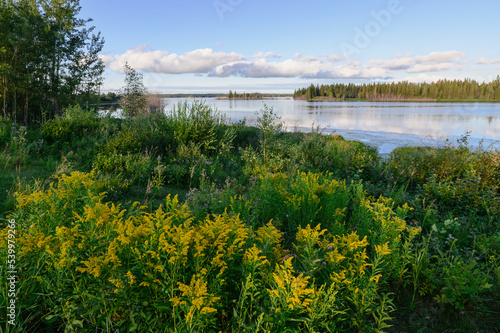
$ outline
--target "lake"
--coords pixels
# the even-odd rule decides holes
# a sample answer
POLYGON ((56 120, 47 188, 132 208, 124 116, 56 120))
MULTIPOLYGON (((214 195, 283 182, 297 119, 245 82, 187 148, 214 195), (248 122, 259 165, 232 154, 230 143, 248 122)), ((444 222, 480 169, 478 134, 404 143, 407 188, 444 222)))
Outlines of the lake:
MULTIPOLYGON (((337 133, 350 140, 358 140, 375 147, 382 154, 386 154, 400 146, 442 146, 449 142, 453 143, 470 131, 469 142, 476 147, 482 139, 484 147, 492 146, 500 150, 500 103, 457 103, 407 102, 311 102, 294 100, 290 98, 281 98, 262 100, 218 100, 214 98, 202 99, 208 104, 214 106, 234 122, 245 118, 250 125, 256 118, 255 112, 261 109, 265 103, 269 107, 273 107, 285 123, 288 131, 310 131, 313 127, 325 133, 337 133)), ((168 98, 167 110, 180 101, 194 99, 168 98)))

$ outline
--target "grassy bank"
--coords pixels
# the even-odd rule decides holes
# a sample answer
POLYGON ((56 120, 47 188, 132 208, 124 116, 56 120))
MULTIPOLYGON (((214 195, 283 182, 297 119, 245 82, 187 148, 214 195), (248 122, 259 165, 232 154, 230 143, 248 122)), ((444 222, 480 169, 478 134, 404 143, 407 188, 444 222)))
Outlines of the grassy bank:
MULTIPOLYGON (((5 332, 74 331, 200 332, 285 332, 377 332, 494 331, 499 327, 500 289, 500 152, 486 149, 469 150, 466 135, 456 147, 433 148, 421 147, 398 148, 383 162, 375 150, 359 142, 344 140, 341 136, 316 133, 285 133, 273 111, 266 107, 258 113, 255 128, 242 123, 228 124, 223 116, 203 103, 179 104, 166 114, 125 120, 106 118, 75 108, 38 129, 26 130, 7 121, 0 122, 1 238, 7 240, 13 220, 16 228, 14 249, 17 275, 16 328, 9 325, 5 316, 10 299, 6 265, 0 266, 0 278, 4 283, 0 292, 1 326, 5 332)), ((0 243, 0 260, 5 264, 12 254, 6 241, 0 243)))

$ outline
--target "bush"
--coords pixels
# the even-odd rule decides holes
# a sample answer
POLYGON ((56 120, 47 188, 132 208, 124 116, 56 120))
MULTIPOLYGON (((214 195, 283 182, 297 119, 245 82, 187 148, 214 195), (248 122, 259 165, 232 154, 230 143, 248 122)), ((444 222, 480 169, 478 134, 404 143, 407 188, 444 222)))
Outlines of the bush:
POLYGON ((359 178, 368 179, 374 176, 374 172, 379 163, 379 157, 375 149, 367 147, 363 143, 356 141, 350 141, 344 140, 340 135, 330 135, 328 136, 313 132, 306 134, 303 140, 292 149, 293 159, 300 165, 302 170, 314 170, 318 172, 332 172, 336 177, 344 179, 359 178))
POLYGON ((234 146, 238 148, 242 148, 251 147, 255 148, 259 147, 259 137, 263 134, 260 130, 254 127, 235 127, 235 136, 233 142, 234 146))
POLYGON ((350 201, 349 191, 345 183, 333 180, 330 175, 325 175, 299 172, 290 177, 281 173, 268 175, 258 180, 257 185, 251 191, 250 199, 255 203, 255 209, 253 219, 254 226, 260 226, 272 219, 284 230, 287 242, 291 242, 291 237, 298 226, 304 227, 309 224, 314 227, 320 223, 332 232, 341 232, 345 221, 346 211, 350 201))
POLYGON ((490 187, 498 183, 500 174, 500 152, 492 150, 486 150, 480 147, 474 151, 464 144, 458 147, 449 146, 442 148, 418 147, 404 147, 395 149, 391 154, 390 158, 386 165, 386 171, 391 179, 400 183, 407 183, 412 187, 421 186, 429 181, 432 177, 438 181, 454 181, 463 178, 472 173, 477 175, 481 179, 482 185, 490 187))
POLYGON ((129 154, 125 155, 121 154, 115 154, 107 155, 100 153, 97 155, 93 166, 95 170, 107 174, 113 174, 129 181, 141 184, 145 184, 154 170, 155 164, 155 158, 149 153, 129 154))
POLYGON ((112 136, 101 149, 101 152, 109 154, 113 153, 118 154, 138 153, 146 151, 154 151, 163 156, 174 152, 176 148, 176 144, 174 138, 174 133, 168 125, 165 116, 158 114, 130 119, 122 126, 120 131, 112 136))
POLYGON ((66 109, 63 117, 57 117, 45 123, 42 127, 42 134, 44 139, 49 143, 71 143, 86 136, 94 135, 99 132, 99 120, 96 113, 92 111, 86 111, 77 106, 66 109))
POLYGON ((486 150, 481 147, 473 151, 465 143, 457 147, 432 148, 414 147, 399 148, 394 151, 386 165, 386 176, 390 182, 409 185, 409 189, 416 190, 423 195, 420 201, 433 202, 442 217, 456 216, 461 218, 466 216, 471 220, 478 220, 483 227, 489 223, 493 228, 493 222, 500 217, 500 199, 498 195, 499 188, 500 152, 492 150, 486 150))
POLYGON ((177 143, 186 145, 193 144, 199 145, 203 153, 214 154, 231 149, 234 136, 234 130, 230 127, 226 126, 226 119, 219 111, 214 109, 202 102, 196 101, 189 105, 187 101, 183 103, 181 101, 167 113, 168 124, 174 133, 177 143))

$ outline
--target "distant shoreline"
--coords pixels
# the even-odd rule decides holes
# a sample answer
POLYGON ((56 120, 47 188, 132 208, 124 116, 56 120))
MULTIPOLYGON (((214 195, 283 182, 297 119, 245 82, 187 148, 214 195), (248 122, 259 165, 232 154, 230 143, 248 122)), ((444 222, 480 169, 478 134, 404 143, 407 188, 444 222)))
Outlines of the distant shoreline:
POLYGON ((419 98, 407 99, 409 98, 401 99, 393 99, 389 98, 385 99, 384 98, 376 99, 347 98, 314 97, 314 99, 308 100, 303 96, 296 98, 292 98, 295 100, 300 100, 310 102, 399 102, 438 103, 500 103, 500 100, 487 100, 465 99, 435 99, 419 98))
POLYGON ((219 100, 237 101, 240 100, 272 100, 280 98, 290 98, 297 101, 318 102, 397 102, 420 103, 500 103, 500 100, 457 99, 429 99, 425 98, 403 99, 394 99, 388 98, 372 99, 350 98, 346 98, 316 97, 312 100, 308 100, 303 96, 294 98, 292 94, 271 94, 256 98, 244 98, 240 97, 236 98, 228 98, 227 95, 219 94, 181 94, 167 95, 163 94, 162 98, 213 98, 219 100))

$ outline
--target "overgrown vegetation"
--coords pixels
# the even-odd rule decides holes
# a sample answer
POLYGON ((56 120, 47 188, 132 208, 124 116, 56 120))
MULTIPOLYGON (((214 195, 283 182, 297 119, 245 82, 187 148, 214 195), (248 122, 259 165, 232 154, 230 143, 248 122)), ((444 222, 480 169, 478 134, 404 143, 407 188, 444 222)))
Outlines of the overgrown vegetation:
MULTIPOLYGON (((124 119, 101 117, 77 107, 67 108, 63 115, 44 124, 41 129, 28 129, 5 120, 0 121, 1 237, 7 239, 7 218, 16 220, 17 305, 16 328, 6 324, 7 283, 0 289, 1 327, 4 332, 76 331, 197 332, 286 332, 474 331, 493 332, 499 327, 500 289, 500 152, 482 147, 471 151, 465 135, 457 145, 440 148, 398 148, 383 162, 373 149, 333 134, 284 132, 275 111, 265 106, 257 115, 256 128, 243 123, 229 124, 222 115, 204 102, 180 103, 164 114, 155 113, 124 119)), ((7 262, 7 242, 0 242, 0 261, 7 262)), ((0 280, 6 281, 7 267, 0 265, 0 280)))

